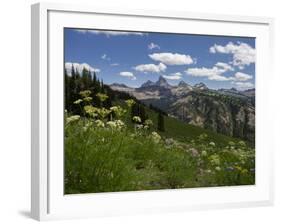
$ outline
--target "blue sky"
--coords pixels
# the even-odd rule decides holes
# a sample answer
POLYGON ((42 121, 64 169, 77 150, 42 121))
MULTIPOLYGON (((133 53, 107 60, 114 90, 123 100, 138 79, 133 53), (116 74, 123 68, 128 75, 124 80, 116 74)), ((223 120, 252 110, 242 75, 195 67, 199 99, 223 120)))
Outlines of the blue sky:
POLYGON ((230 88, 245 89, 254 88, 255 78, 255 38, 243 37, 214 36, 202 35, 158 33, 143 33, 123 32, 96 30, 86 30, 65 28, 64 36, 65 40, 65 57, 66 67, 73 63, 80 68, 84 66, 97 71, 98 77, 103 79, 104 83, 110 84, 115 82, 119 83, 123 83, 129 86, 138 87, 147 80, 156 81, 160 75, 164 76, 170 84, 175 85, 182 80, 192 85, 201 82, 205 83, 208 87, 213 89, 224 88, 230 88))

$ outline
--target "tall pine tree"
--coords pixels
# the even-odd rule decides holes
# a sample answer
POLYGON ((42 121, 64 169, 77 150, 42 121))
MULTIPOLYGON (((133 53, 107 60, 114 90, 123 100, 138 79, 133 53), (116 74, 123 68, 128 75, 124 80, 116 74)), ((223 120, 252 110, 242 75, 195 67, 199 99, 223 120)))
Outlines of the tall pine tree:
POLYGON ((146 114, 145 108, 143 104, 139 104, 139 117, 141 118, 141 122, 144 123, 144 121, 148 118, 146 114))
POLYGON ((75 90, 75 75, 76 77, 74 66, 72 63, 71 71, 71 75, 69 79, 69 88, 67 88, 69 93, 68 105, 67 108, 69 111, 73 111, 73 103, 76 99, 75 90))
POLYGON ((70 84, 70 77, 68 76, 66 68, 64 70, 64 99, 65 109, 68 110, 69 110, 70 98, 70 88, 69 90, 70 84))
POLYGON ((158 131, 164 132, 165 131, 164 116, 160 111, 158 114, 158 131))

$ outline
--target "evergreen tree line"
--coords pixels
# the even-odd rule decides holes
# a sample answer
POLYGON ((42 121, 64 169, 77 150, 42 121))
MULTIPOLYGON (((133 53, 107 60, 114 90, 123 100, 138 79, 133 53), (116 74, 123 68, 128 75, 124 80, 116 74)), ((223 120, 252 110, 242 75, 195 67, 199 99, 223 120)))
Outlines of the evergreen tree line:
POLYGON ((73 104, 73 102, 81 97, 79 93, 84 90, 91 90, 91 96, 93 99, 93 105, 97 107, 103 106, 107 108, 111 107, 114 96, 111 92, 108 92, 108 90, 103 83, 103 81, 98 79, 95 72, 91 72, 85 68, 83 68, 81 75, 76 68, 75 70, 73 64, 71 70, 71 75, 68 75, 66 69, 65 70, 64 79, 65 77, 65 109, 70 112, 75 114, 79 114, 81 110, 78 105, 73 104), (103 102, 102 106, 100 100, 96 95, 98 93, 102 93, 107 94, 108 98, 103 102))
MULTIPOLYGON (((67 74, 66 68, 64 73, 65 93, 65 109, 69 112, 74 114, 78 114, 82 116, 81 111, 80 105, 74 104, 77 99, 81 98, 80 92, 86 90, 91 90, 91 96, 93 99, 93 106, 100 107, 104 107, 108 109, 112 106, 112 102, 118 100, 124 100, 133 99, 135 102, 131 109, 131 117, 138 116, 141 118, 142 124, 149 118, 147 113, 145 104, 140 101, 127 93, 113 90, 108 86, 104 84, 102 80, 98 79, 96 73, 83 68, 81 75, 78 70, 72 65, 70 74, 67 74), (104 102, 100 102, 100 99, 96 95, 99 93, 107 94, 108 98, 104 102)), ((165 131, 164 124, 164 115, 168 115, 158 108, 150 105, 150 109, 158 113, 158 124, 157 126, 159 131, 165 131)))

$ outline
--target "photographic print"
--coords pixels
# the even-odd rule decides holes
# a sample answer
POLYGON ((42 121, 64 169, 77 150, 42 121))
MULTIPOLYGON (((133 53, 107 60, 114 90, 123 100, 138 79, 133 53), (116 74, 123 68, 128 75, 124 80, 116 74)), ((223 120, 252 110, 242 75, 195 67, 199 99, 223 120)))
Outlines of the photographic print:
POLYGON ((166 33, 64 28, 64 185, 65 194, 133 191, 226 186, 255 185, 255 38, 249 37, 166 33))

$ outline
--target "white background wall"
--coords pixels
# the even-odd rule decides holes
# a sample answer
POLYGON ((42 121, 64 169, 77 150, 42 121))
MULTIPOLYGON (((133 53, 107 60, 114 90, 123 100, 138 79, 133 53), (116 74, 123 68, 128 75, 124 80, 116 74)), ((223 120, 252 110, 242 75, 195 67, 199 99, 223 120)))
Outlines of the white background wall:
MULTIPOLYGON (((30 223, 35 222, 29 218, 30 198, 30 4, 37 2, 29 0, 2 0, 0 8, 0 90, 0 223, 30 223)), ((57 2, 67 2, 103 6, 111 8, 120 7, 142 9, 174 10, 215 13, 246 15, 275 17, 276 21, 275 34, 275 75, 272 85, 271 103, 272 113, 276 121, 271 130, 265 130, 273 133, 272 141, 275 141, 276 199, 274 207, 267 207, 240 209, 231 209, 207 211, 198 211, 192 212, 142 216, 110 218, 106 218, 94 220, 79 220, 79 223, 110 223, 118 224, 135 223, 214 223, 218 224, 247 223, 281 223, 281 197, 279 191, 281 183, 281 176, 279 172, 281 168, 280 137, 281 114, 280 105, 280 84, 280 68, 281 12, 278 0, 257 0, 253 1, 241 0, 230 1, 222 0, 177 0, 167 1, 161 0, 157 1, 147 0, 81 0, 77 1, 73 0, 65 1, 57 0, 57 2)), ((58 223, 78 223, 74 221, 64 221, 58 223)))

